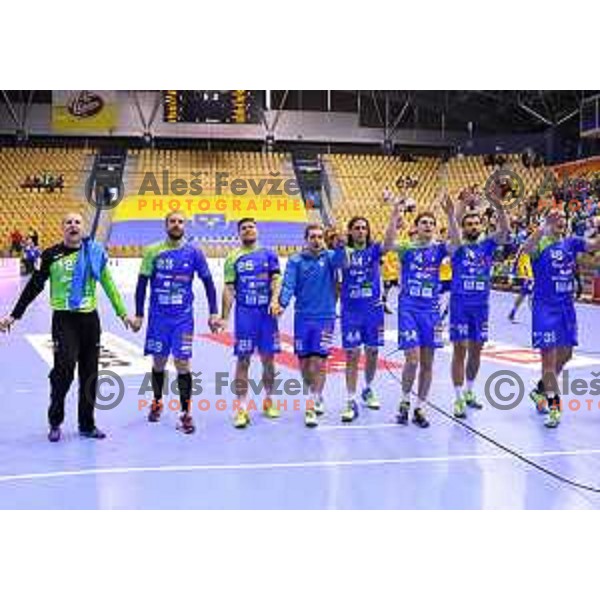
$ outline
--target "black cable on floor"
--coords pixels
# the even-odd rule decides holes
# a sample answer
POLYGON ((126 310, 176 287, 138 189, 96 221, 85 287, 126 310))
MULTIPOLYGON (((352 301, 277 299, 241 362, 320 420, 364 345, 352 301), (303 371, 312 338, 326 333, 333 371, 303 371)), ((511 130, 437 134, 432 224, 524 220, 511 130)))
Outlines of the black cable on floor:
MULTIPOLYGON (((552 470, 547 468, 528 458, 519 452, 510 448, 493 438, 466 423, 462 420, 455 417, 434 403, 429 400, 425 403, 448 419, 458 424, 466 429, 476 436, 480 437, 498 448, 540 471, 561 482, 583 490, 595 493, 600 493, 600 488, 585 484, 579 482, 568 478, 552 470)), ((401 382, 386 363, 385 367, 387 371, 395 380, 401 384, 401 382)), ((386 359, 401 350, 397 349, 386 355, 386 359)))

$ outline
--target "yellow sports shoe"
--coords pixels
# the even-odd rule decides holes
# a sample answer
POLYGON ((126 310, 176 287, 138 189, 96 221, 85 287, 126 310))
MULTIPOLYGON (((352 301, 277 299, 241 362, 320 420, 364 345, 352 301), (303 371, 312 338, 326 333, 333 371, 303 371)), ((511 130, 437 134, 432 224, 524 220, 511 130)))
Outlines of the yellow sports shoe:
POLYGON ((281 414, 280 410, 276 406, 270 399, 266 399, 263 404, 263 411, 264 415, 268 418, 274 419, 279 418, 281 414))
POLYGON ((240 409, 235 412, 234 418, 234 428, 243 428, 247 427, 250 423, 250 417, 248 411, 244 409, 240 409))

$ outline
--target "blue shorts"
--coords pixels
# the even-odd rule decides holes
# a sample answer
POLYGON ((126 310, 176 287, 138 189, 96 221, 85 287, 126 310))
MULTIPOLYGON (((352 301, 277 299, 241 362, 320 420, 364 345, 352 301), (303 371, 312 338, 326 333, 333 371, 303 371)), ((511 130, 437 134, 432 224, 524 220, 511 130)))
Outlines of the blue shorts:
POLYGON ((194 333, 194 321, 192 312, 182 316, 173 317, 150 311, 145 344, 144 354, 166 357, 170 355, 177 359, 191 359, 194 333))
POLYGON ((444 280, 440 281, 440 294, 444 294, 450 292, 451 288, 452 282, 451 280, 444 280))
POLYGON ((405 350, 416 347, 443 348, 442 333, 442 324, 439 312, 431 311, 425 311, 409 307, 399 307, 398 342, 399 348, 405 350))
POLYGON ((531 295, 533 290, 533 279, 525 278, 521 278, 520 294, 524 296, 531 295))
POLYGON ((324 357, 328 357, 333 342, 333 338, 335 323, 335 317, 331 318, 322 318, 304 317, 296 314, 294 322, 294 346, 295 354, 301 358, 313 355, 318 355, 324 357))
POLYGON ((452 296, 450 302, 450 338, 451 342, 468 341, 479 342, 483 343, 488 341, 489 303, 466 305, 464 299, 459 296, 452 296))
POLYGON ((268 307, 247 307, 236 304, 235 314, 234 333, 235 342, 234 347, 234 355, 239 356, 245 356, 252 355, 256 349, 260 354, 271 355, 280 352, 280 340, 277 319, 268 313, 268 307))
POLYGON ((346 309, 342 309, 341 319, 342 341, 342 345, 344 349, 352 349, 364 345, 368 347, 378 347, 384 345, 384 314, 382 306, 377 306, 358 311, 354 311, 346 309))
POLYGON ((548 304, 535 300, 532 306, 532 347, 541 349, 557 347, 572 347, 578 345, 576 311, 573 302, 569 302, 557 304, 548 304))

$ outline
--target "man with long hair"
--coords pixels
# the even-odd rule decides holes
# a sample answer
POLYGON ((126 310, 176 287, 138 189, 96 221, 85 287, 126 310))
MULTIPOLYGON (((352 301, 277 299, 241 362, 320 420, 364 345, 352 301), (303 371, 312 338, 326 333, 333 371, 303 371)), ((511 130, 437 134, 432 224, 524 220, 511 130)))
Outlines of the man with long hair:
POLYGON ((362 345, 365 349, 365 381, 361 396, 367 407, 376 410, 380 408, 380 403, 371 385, 376 375, 379 347, 384 345, 384 317, 381 293, 381 273, 380 264, 383 256, 381 244, 372 242, 369 222, 365 217, 357 216, 348 221, 346 255, 342 272, 342 310, 341 315, 342 345, 346 353, 346 382, 348 397, 346 406, 341 415, 342 422, 352 422, 358 415, 358 404, 356 400, 358 376, 358 369, 362 345))

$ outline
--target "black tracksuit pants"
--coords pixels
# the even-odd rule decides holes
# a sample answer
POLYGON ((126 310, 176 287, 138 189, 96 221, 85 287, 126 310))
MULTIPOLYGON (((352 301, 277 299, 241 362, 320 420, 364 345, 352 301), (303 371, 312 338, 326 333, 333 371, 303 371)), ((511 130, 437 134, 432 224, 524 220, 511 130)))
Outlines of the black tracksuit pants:
POLYGON ((67 311, 54 311, 52 321, 52 336, 54 347, 54 366, 49 375, 51 391, 50 406, 48 412, 48 417, 51 428, 62 424, 64 417, 65 398, 73 380, 76 365, 78 366, 79 382, 78 420, 80 431, 91 431, 95 428, 94 415, 97 383, 101 328, 97 312, 83 313, 67 311))

